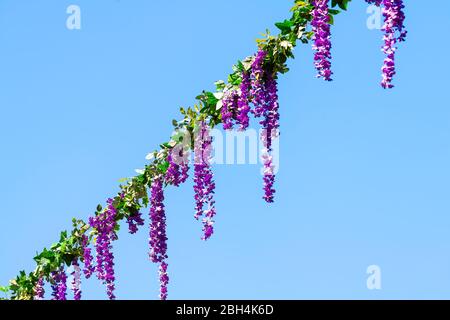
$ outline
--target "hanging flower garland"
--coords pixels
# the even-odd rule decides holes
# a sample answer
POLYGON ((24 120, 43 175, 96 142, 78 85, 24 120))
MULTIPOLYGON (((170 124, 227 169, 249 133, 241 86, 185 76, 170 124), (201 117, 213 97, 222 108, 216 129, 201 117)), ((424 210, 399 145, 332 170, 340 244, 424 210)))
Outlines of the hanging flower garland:
POLYGON ((38 280, 34 289, 34 300, 43 300, 44 298, 45 293, 44 284, 44 280, 41 276, 38 280))
POLYGON ((314 43, 313 48, 315 51, 314 62, 315 60, 315 66, 318 72, 317 78, 322 78, 327 81, 332 81, 331 77, 333 73, 331 70, 331 33, 330 18, 328 0, 313 0, 314 9, 312 15, 313 19, 311 23, 314 35, 313 37, 314 43))
POLYGON ((113 204, 114 200, 109 198, 107 201, 107 208, 96 216, 89 219, 89 223, 91 227, 97 230, 98 234, 95 245, 96 251, 96 261, 97 263, 95 269, 98 279, 103 281, 106 285, 107 290, 107 294, 110 300, 114 300, 115 298, 114 292, 115 288, 114 281, 115 281, 114 264, 114 256, 112 252, 112 241, 116 240, 117 238, 115 231, 116 223, 116 209, 113 204))
POLYGON ((212 139, 209 134, 209 127, 205 121, 201 121, 198 125, 198 131, 195 137, 194 156, 195 154, 194 175, 194 184, 195 200, 196 204, 195 209, 195 217, 198 221, 202 216, 203 230, 203 235, 202 240, 207 240, 214 234, 214 218, 216 213, 214 197, 215 189, 215 183, 213 179, 213 174, 210 163, 211 159, 212 143, 212 139))
MULTIPOLYGON (((53 300, 66 300, 67 280, 64 266, 72 266, 71 285, 75 300, 81 299, 81 272, 79 261, 84 262, 83 273, 87 279, 94 273, 106 285, 108 298, 115 299, 115 289, 114 256, 112 252, 112 241, 117 239, 116 231, 120 220, 126 220, 130 234, 135 234, 144 223, 140 210, 150 204, 150 260, 158 265, 160 288, 159 296, 161 300, 167 300, 169 279, 168 275, 166 217, 164 203, 164 187, 169 185, 177 187, 187 181, 189 168, 187 158, 190 151, 194 151, 194 168, 195 218, 203 222, 203 240, 207 240, 213 235, 216 212, 214 197, 215 183, 211 166, 212 140, 209 130, 221 123, 226 131, 235 128, 244 131, 250 126, 250 114, 257 118, 262 128, 261 140, 264 148, 262 153, 264 190, 264 200, 270 203, 274 201, 275 168, 273 159, 274 140, 279 134, 279 108, 277 83, 278 75, 288 72, 286 61, 293 57, 293 49, 298 42, 307 43, 313 40, 314 62, 320 78, 331 81, 331 17, 340 11, 330 8, 328 0, 295 0, 291 19, 275 24, 282 32, 276 36, 266 34, 263 39, 258 39, 258 52, 234 66, 227 83, 220 81, 216 82, 217 92, 204 92, 197 98, 199 102, 194 108, 180 109, 184 119, 172 122, 176 131, 187 133, 194 137, 188 139, 187 145, 178 148, 181 140, 178 133, 174 134, 169 142, 161 144, 161 149, 151 154, 151 162, 133 178, 125 179, 126 184, 121 186, 121 191, 116 197, 107 200, 107 206, 104 210, 99 206, 94 217, 89 218, 88 225, 82 221, 74 221, 74 229, 70 235, 63 232, 60 241, 49 249, 45 249, 35 257, 37 268, 29 274, 23 272, 10 283, 9 289, 13 299, 42 299, 44 295, 44 279, 51 283, 53 300), (97 260, 94 267, 90 246, 93 242, 97 260), (312 32, 307 28, 311 24, 312 32), (147 192, 150 186, 150 197, 147 192)), ((403 0, 365 0, 383 7, 385 40, 383 50, 387 56, 384 62, 382 86, 386 88, 392 88, 392 79, 395 73, 395 53, 397 43, 405 40, 403 0)), ((349 0, 332 0, 331 5, 346 10, 349 0)))
POLYGON ((77 259, 74 259, 72 263, 72 267, 73 267, 71 274, 72 279, 71 284, 71 288, 74 295, 74 300, 81 300, 81 270, 77 259))
POLYGON ((63 267, 62 267, 57 271, 55 271, 51 273, 53 284, 52 282, 51 288, 52 286, 52 300, 66 300, 67 284, 67 277, 65 271, 63 267))
POLYGON ((163 181, 162 176, 154 179, 151 185, 150 218, 151 223, 150 228, 150 260, 154 263, 160 263, 160 298, 164 300, 167 299, 167 287, 169 280, 167 273, 167 265, 165 261, 168 258, 167 253, 167 245, 166 222, 164 199, 163 181))
POLYGON ((82 237, 82 249, 83 255, 84 267, 83 271, 86 278, 89 279, 95 271, 95 269, 92 263, 93 261, 93 257, 91 253, 91 249, 88 247, 89 243, 89 240, 87 236, 83 234, 82 237))
POLYGON ((381 7, 382 5, 382 11, 384 19, 384 24, 381 30, 385 32, 383 38, 384 43, 382 50, 386 56, 383 63, 382 72, 382 77, 381 86, 385 89, 389 89, 395 87, 392 83, 396 72, 395 58, 397 49, 397 44, 406 40, 407 32, 404 25, 405 15, 403 10, 405 7, 402 0, 365 0, 369 3, 381 7))

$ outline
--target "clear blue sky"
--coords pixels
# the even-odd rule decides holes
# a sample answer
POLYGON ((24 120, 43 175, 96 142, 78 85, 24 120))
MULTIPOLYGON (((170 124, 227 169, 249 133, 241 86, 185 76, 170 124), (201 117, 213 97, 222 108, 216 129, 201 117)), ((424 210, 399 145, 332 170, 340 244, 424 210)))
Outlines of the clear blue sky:
MULTIPOLYGON (((426 9, 416 1, 408 1, 406 11, 409 37, 398 53, 398 72, 395 91, 383 91, 379 86, 381 61, 381 31, 367 29, 365 1, 353 0, 348 12, 338 17, 333 32, 334 83, 328 83, 315 79, 310 46, 298 46, 290 72, 280 79, 281 125, 281 163, 278 178, 276 203, 270 207, 261 200, 259 166, 220 166, 215 169, 217 186, 217 234, 208 244, 200 241, 200 226, 194 219, 192 183, 166 193, 169 243, 170 299, 256 298, 266 299, 339 298, 384 299, 409 298, 450 298, 450 110, 448 102, 448 23, 449 1, 436 1, 437 10, 426 9), (382 290, 372 292, 366 288, 366 267, 375 264, 382 268, 382 290)), ((202 1, 47 0, 43 1, 0 0, 0 68, 1 148, 0 167, 2 203, 0 211, 0 284, 5 284, 22 269, 33 270, 33 254, 57 240, 59 231, 71 228, 71 217, 87 218, 108 196, 116 194, 119 178, 130 176, 145 163, 145 155, 171 134, 171 119, 178 118, 178 107, 193 104, 193 99, 202 89, 212 89, 212 83, 227 76, 234 61, 255 52, 255 38, 269 26, 274 31, 273 23, 289 16, 290 0, 202 1), (81 6, 82 29, 70 31, 65 27, 67 5, 81 6)), ((115 245, 118 298, 157 299, 157 267, 148 261, 147 226, 134 237, 122 231, 115 245)), ((104 288, 94 279, 83 283, 85 298, 105 298, 104 288)))

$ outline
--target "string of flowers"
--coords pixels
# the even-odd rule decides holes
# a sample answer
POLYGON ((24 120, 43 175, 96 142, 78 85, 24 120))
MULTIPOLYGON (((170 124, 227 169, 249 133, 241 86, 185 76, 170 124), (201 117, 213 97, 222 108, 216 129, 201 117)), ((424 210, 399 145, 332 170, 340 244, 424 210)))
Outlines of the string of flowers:
POLYGON ((81 300, 81 272, 79 264, 77 259, 74 259, 72 263, 72 267, 73 267, 71 274, 72 279, 71 284, 71 288, 74 295, 74 300, 81 300))
POLYGON ((51 286, 52 288, 52 293, 53 299, 51 300, 66 300, 67 282, 67 277, 65 271, 63 267, 59 267, 61 268, 57 271, 52 272, 52 278, 53 282, 51 286))
MULTIPOLYGON (((178 186, 187 180, 189 168, 186 159, 190 150, 194 151, 194 167, 195 217, 203 222, 203 240, 209 239, 214 231, 214 219, 216 212, 214 198, 215 184, 210 163, 212 143, 208 130, 222 123, 227 130, 237 124, 240 131, 248 128, 251 114, 258 118, 265 133, 261 137, 265 150, 263 154, 264 198, 267 202, 273 202, 275 177, 272 155, 274 138, 278 137, 279 123, 279 111, 277 87, 278 75, 288 72, 287 60, 294 57, 293 50, 298 42, 307 43, 314 40, 315 62, 320 76, 326 79, 331 78, 329 32, 330 16, 337 14, 339 10, 329 10, 328 0, 295 0, 291 18, 276 24, 281 32, 275 37, 268 33, 258 40, 258 54, 246 58, 235 65, 227 83, 220 81, 216 82, 216 93, 205 91, 197 97, 198 104, 187 109, 181 108, 182 120, 172 120, 175 131, 168 142, 161 144, 160 148, 147 156, 148 163, 135 177, 124 179, 117 196, 107 200, 106 209, 99 205, 94 216, 89 218, 87 223, 81 220, 74 220, 72 233, 62 232, 59 241, 35 256, 36 269, 28 274, 23 271, 2 290, 10 293, 12 299, 42 299, 44 295, 43 284, 47 280, 52 286, 53 299, 66 300, 66 280, 65 267, 73 267, 72 289, 76 300, 81 297, 79 266, 71 264, 82 262, 84 276, 89 279, 93 273, 106 285, 108 298, 114 299, 115 281, 112 241, 117 239, 116 232, 122 219, 127 222, 129 232, 133 235, 144 222, 140 213, 141 209, 150 205, 150 261, 159 264, 158 272, 160 284, 159 297, 163 300, 167 299, 169 279, 168 273, 166 219, 164 204, 164 188, 169 185, 178 186), (185 135, 192 136, 182 148, 177 148, 185 135), (96 249, 96 266, 90 247, 91 243, 96 249), (307 30, 310 24, 314 31, 307 30), (185 160, 178 161, 179 156, 185 160)), ((403 41, 406 34, 403 28, 403 3, 399 0, 378 0, 391 5, 386 7, 386 30, 389 34, 390 48, 392 43, 391 32, 400 33, 395 41, 403 41)), ((350 0, 333 0, 331 7, 339 7, 345 11, 350 0)), ((392 73, 384 69, 387 85, 392 73)))
POLYGON ((150 258, 153 263, 160 263, 160 299, 167 300, 167 287, 169 280, 167 273, 167 265, 164 261, 168 258, 167 253, 166 217, 165 215, 164 200, 163 181, 162 176, 154 179, 151 185, 151 200, 150 219, 151 223, 150 230, 150 258))
POLYGON ((86 278, 89 279, 95 271, 95 269, 92 263, 93 262, 93 258, 91 252, 91 248, 88 247, 89 243, 89 241, 88 237, 84 234, 82 236, 81 247, 83 254, 84 267, 83 271, 86 278))
POLYGON ((98 235, 95 243, 97 263, 95 269, 98 279, 103 281, 106 285, 107 290, 107 294, 110 300, 114 300, 115 298, 114 292, 115 288, 114 281, 115 281, 114 264, 114 256, 112 252, 112 241, 116 240, 117 238, 115 231, 116 223, 116 209, 114 205, 114 200, 110 198, 107 201, 107 209, 102 213, 89 219, 90 226, 98 231, 98 235))
POLYGON ((331 70, 331 30, 328 0, 313 0, 314 9, 312 12, 313 19, 311 23, 314 35, 313 37, 314 43, 313 48, 315 51, 314 62, 315 60, 315 66, 318 72, 317 78, 323 78, 327 81, 332 81, 331 76, 333 73, 331 70))
POLYGON ((381 86, 385 89, 389 89, 395 87, 392 83, 396 72, 395 58, 397 49, 398 49, 397 44, 406 40, 407 32, 404 25, 405 17, 403 9, 405 8, 403 0, 365 0, 369 3, 381 7, 382 5, 382 11, 384 19, 384 24, 381 30, 385 32, 383 38, 384 43, 382 50, 386 56, 383 62, 381 86))
POLYGON ((205 121, 200 121, 198 131, 195 136, 195 143, 194 152, 195 156, 194 173, 194 187, 196 206, 195 218, 198 220, 202 217, 203 229, 203 235, 202 240, 207 240, 214 234, 214 218, 216 213, 214 197, 215 189, 215 183, 213 179, 213 174, 210 163, 212 147, 212 139, 209 135, 209 127, 205 121))
POLYGON ((34 288, 34 300, 43 300, 44 298, 45 293, 44 284, 44 279, 41 277, 40 277, 34 288))

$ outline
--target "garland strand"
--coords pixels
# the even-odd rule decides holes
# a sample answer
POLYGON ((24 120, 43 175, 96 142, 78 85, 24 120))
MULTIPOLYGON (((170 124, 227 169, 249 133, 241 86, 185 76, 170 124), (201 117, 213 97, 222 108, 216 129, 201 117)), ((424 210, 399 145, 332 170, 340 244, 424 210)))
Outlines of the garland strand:
MULTIPOLYGON (((258 53, 237 63, 228 78, 228 83, 221 81, 215 82, 217 89, 215 93, 205 91, 197 97, 198 103, 192 108, 180 109, 183 119, 179 121, 173 120, 174 132, 169 141, 160 145, 160 149, 149 154, 146 159, 150 161, 135 177, 124 179, 117 196, 108 199, 106 209, 99 205, 94 215, 88 219, 88 223, 74 219, 72 233, 62 232, 59 242, 35 256, 37 268, 27 275, 23 270, 3 291, 11 292, 11 299, 44 299, 44 281, 51 283, 53 300, 65 300, 67 291, 65 267, 72 266, 72 289, 75 300, 81 299, 81 269, 79 261, 84 264, 82 270, 86 279, 95 274, 105 284, 108 297, 115 300, 115 288, 114 257, 111 243, 116 240, 120 221, 126 220, 129 233, 134 234, 144 223, 140 210, 150 204, 150 260, 158 265, 160 288, 159 299, 167 300, 169 283, 168 266, 166 220, 164 201, 164 187, 170 185, 176 187, 187 181, 189 168, 188 162, 189 152, 194 150, 194 166, 195 218, 203 222, 203 240, 207 240, 214 234, 214 220, 216 213, 214 197, 215 185, 211 166, 212 140, 208 130, 221 123, 226 131, 235 127, 239 130, 246 130, 249 126, 251 114, 258 119, 263 132, 260 138, 264 147, 262 155, 264 191, 263 199, 270 203, 274 201, 275 168, 273 162, 273 140, 279 136, 279 110, 277 82, 278 75, 288 72, 287 60, 294 57, 293 50, 298 41, 306 44, 313 40, 314 61, 319 77, 331 81, 331 17, 340 11, 330 8, 328 0, 295 0, 291 19, 275 24, 281 31, 276 37, 266 33, 258 42, 258 53), (95 246, 96 258, 95 267, 91 247, 91 243, 95 246), (313 31, 307 30, 310 25, 313 31)), ((387 56, 384 62, 382 87, 391 88, 392 77, 395 73, 395 59, 396 44, 405 40, 403 4, 402 0, 365 0, 383 7, 385 40, 383 50, 387 56)), ((346 10, 349 0, 332 0, 332 6, 346 10)))

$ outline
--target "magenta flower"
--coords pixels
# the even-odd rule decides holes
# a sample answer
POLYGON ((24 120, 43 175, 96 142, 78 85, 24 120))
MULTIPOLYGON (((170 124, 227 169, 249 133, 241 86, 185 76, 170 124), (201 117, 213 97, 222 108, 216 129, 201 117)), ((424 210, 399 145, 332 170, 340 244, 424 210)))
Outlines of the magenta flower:
POLYGON ((264 60, 268 53, 260 49, 256 55, 254 62, 252 64, 252 68, 250 84, 251 86, 250 90, 250 94, 253 99, 254 109, 252 112, 256 117, 260 117, 263 113, 265 108, 266 97, 265 84, 264 80, 265 76, 264 65, 264 60))
POLYGON ((44 281, 43 277, 40 277, 37 282, 34 289, 34 300, 43 300, 44 298, 45 293, 44 286, 44 281))
POLYGON ((170 151, 167 159, 169 166, 166 173, 165 178, 166 183, 171 184, 177 187, 186 181, 188 177, 189 166, 188 165, 188 160, 184 156, 183 150, 178 150, 178 147, 176 147, 170 151))
POLYGON ((194 176, 194 188, 196 205, 195 209, 196 209, 195 217, 197 220, 202 216, 203 230, 203 235, 202 240, 208 240, 214 232, 214 218, 216 213, 214 197, 215 189, 215 183, 213 179, 213 173, 210 165, 212 148, 212 138, 209 134, 209 128, 205 121, 199 122, 199 129, 195 136, 195 140, 194 151, 195 155, 194 176))
POLYGON ((151 224, 150 231, 150 258, 152 262, 157 263, 164 261, 167 257, 167 248, 166 223, 166 219, 164 205, 164 198, 163 185, 162 178, 155 178, 151 185, 151 197, 150 204, 151 202, 150 217, 151 224))
POLYGON ((81 300, 81 272, 79 264, 77 259, 74 259, 72 263, 73 270, 72 270, 71 274, 72 278, 71 285, 72 292, 74 293, 74 300, 81 300))
POLYGON ((333 73, 331 70, 331 27, 329 23, 330 19, 329 14, 329 9, 328 0, 313 0, 314 8, 312 12, 312 21, 311 23, 314 35, 313 37, 314 43, 313 48, 315 51, 314 62, 315 60, 315 66, 318 72, 317 77, 323 78, 327 81, 332 81, 331 77, 333 73))
POLYGON ((405 18, 403 0, 365 0, 369 3, 379 6, 383 5, 384 25, 382 29, 384 33, 383 39, 384 43, 382 50, 386 56, 383 63, 382 72, 382 77, 381 86, 385 89, 389 89, 395 87, 392 83, 396 73, 395 60, 395 56, 398 43, 405 41, 407 34, 404 24, 405 18))
POLYGON ((251 110, 250 105, 249 107, 250 89, 251 86, 250 73, 245 71, 242 74, 242 81, 240 87, 240 93, 237 102, 237 121, 240 125, 240 130, 244 131, 248 128, 249 124, 249 113, 251 110))
POLYGON ((167 300, 168 295, 168 291, 167 287, 169 282, 169 276, 168 278, 167 268, 168 266, 166 262, 162 262, 160 265, 159 269, 160 287, 160 300, 167 300))
POLYGON ((238 109, 238 101, 239 97, 236 91, 226 91, 222 100, 223 105, 221 111, 222 117, 222 121, 224 130, 228 130, 233 129, 234 123, 235 120, 237 115, 238 109))
POLYGON ((112 241, 116 240, 117 236, 115 233, 116 220, 115 220, 117 211, 113 204, 113 199, 107 199, 107 207, 104 211, 93 218, 91 217, 89 220, 90 225, 97 230, 98 234, 95 246, 97 255, 97 263, 95 269, 98 279, 103 281, 106 286, 109 299, 114 301, 115 297, 114 292, 115 288, 114 257, 112 250, 112 241))
POLYGON ((153 180, 151 187, 151 201, 150 218, 151 222, 150 231, 150 253, 149 255, 152 262, 156 263, 160 263, 160 300, 166 300, 167 296, 167 286, 169 279, 167 273, 167 265, 165 261, 168 257, 167 252, 166 220, 164 204, 163 180, 161 177, 153 180))
POLYGON ((51 275, 53 282, 51 286, 52 288, 52 296, 53 296, 52 300, 66 300, 67 283, 67 277, 63 267, 59 267, 61 268, 57 271, 52 272, 51 275))
POLYGON ((92 264, 93 258, 91 253, 91 249, 87 246, 89 245, 88 241, 88 237, 84 234, 82 237, 82 243, 83 257, 84 267, 83 271, 85 275, 85 276, 88 280, 91 276, 95 271, 95 270, 92 264))
POLYGON ((134 234, 138 231, 138 227, 144 225, 144 221, 140 212, 138 212, 136 213, 126 217, 129 229, 129 233, 132 234, 134 234))

